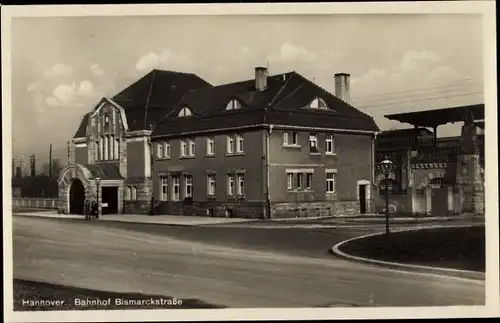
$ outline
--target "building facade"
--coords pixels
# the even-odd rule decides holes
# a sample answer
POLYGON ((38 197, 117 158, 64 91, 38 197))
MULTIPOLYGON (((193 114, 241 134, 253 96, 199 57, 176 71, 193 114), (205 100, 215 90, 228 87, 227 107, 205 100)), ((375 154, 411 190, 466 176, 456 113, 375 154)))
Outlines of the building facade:
POLYGON ((164 107, 157 107, 162 113, 152 125, 139 130, 128 128, 131 113, 116 100, 104 99, 89 116, 90 126, 82 139, 75 138, 75 165, 67 167, 71 175, 61 176, 61 201, 68 196, 65 203, 70 212, 71 193, 66 192, 75 178, 87 183, 86 196, 97 190, 95 177, 101 178, 99 193, 108 184, 117 185, 117 208, 110 209, 110 202, 103 202, 110 212, 228 216, 257 218, 360 214, 373 212, 374 140, 378 128, 372 118, 351 106, 349 102, 349 74, 336 74, 334 78, 336 94, 331 94, 295 72, 269 76, 266 68, 255 68, 255 77, 249 80, 217 86, 205 85, 191 88, 164 107), (116 131, 107 132, 93 125, 110 115, 116 131), (106 155, 106 148, 114 154, 106 155))
POLYGON ((435 133, 425 128, 406 129, 391 131, 386 131, 379 134, 376 141, 376 169, 375 184, 379 188, 376 196, 377 212, 383 212, 385 208, 385 187, 389 188, 390 211, 400 213, 407 213, 440 216, 464 213, 484 214, 484 174, 485 160, 484 135, 480 125, 484 128, 484 122, 480 122, 484 113, 484 107, 479 106, 450 108, 444 112, 440 110, 415 112, 424 113, 447 114, 450 123, 461 119, 465 120, 460 136, 436 138, 435 133), (379 162, 388 157, 394 164, 394 168, 387 179, 380 169, 379 162), (473 111, 477 116, 471 117, 473 111))

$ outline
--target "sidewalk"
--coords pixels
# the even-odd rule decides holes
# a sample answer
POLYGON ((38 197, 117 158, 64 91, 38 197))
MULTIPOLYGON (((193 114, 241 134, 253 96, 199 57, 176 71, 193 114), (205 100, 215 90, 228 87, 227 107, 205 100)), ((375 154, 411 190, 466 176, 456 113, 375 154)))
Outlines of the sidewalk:
MULTIPOLYGON (((153 216, 134 214, 111 214, 109 215, 101 215, 98 221, 117 222, 139 223, 167 225, 186 226, 192 226, 220 224, 237 223, 260 221, 258 220, 235 218, 209 217, 187 216, 179 216, 169 215, 153 216)), ((39 217, 45 218, 66 219, 80 220, 84 221, 83 215, 72 215, 58 214, 53 211, 46 211, 48 212, 18 213, 14 213, 14 216, 39 217)))

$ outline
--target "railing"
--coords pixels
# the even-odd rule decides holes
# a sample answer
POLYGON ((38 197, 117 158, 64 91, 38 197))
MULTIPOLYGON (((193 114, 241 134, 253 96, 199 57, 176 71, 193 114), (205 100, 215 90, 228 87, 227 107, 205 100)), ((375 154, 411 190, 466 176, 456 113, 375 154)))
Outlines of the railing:
POLYGON ((12 198, 12 207, 24 207, 31 208, 52 209, 56 209, 57 207, 57 199, 32 198, 12 198))

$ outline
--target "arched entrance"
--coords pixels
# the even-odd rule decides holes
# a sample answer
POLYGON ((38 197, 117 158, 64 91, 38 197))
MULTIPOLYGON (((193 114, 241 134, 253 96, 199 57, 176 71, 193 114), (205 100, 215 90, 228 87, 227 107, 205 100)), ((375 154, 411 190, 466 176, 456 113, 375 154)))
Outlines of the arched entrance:
POLYGON ((80 179, 75 179, 70 183, 69 198, 69 214, 84 214, 85 189, 83 184, 80 179))

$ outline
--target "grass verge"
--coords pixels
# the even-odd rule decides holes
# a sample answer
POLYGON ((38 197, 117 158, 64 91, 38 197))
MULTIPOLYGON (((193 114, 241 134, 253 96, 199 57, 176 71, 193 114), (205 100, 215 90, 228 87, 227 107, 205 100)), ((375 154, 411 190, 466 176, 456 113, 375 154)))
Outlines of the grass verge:
POLYGON ((131 309, 190 309, 213 308, 223 308, 220 306, 206 303, 200 300, 194 299, 182 299, 164 296, 152 295, 148 295, 137 293, 119 293, 93 290, 25 280, 18 279, 14 279, 14 311, 29 311, 94 310, 131 309))
POLYGON ((485 226, 474 226, 472 227, 448 227, 428 229, 423 229, 416 231, 392 232, 388 237, 384 234, 355 240, 346 243, 340 247, 341 251, 350 255, 383 261, 417 265, 485 272, 485 226))

